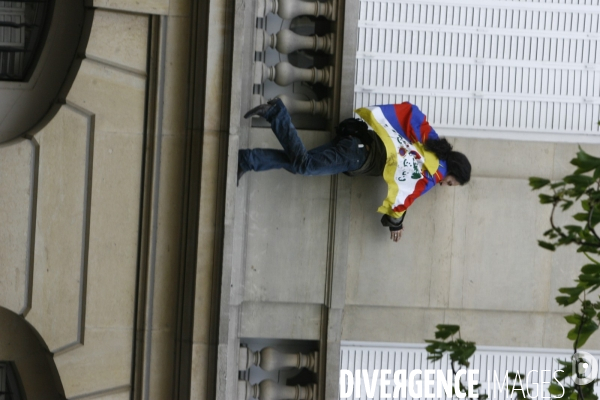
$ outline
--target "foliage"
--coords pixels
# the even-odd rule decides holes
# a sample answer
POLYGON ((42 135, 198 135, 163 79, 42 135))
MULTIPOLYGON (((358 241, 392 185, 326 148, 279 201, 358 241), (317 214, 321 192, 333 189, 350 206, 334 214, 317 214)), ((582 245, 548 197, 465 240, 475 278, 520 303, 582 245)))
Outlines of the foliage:
MULTIPOLYGON (((445 325, 441 324, 436 326, 435 338, 440 340, 425 340, 429 344, 426 348, 428 355, 428 360, 435 362, 442 359, 444 354, 448 353, 453 374, 455 377, 458 370, 462 368, 468 368, 470 364, 468 360, 476 351, 476 346, 474 342, 464 341, 460 336, 460 327, 457 325, 445 325), (453 335, 458 335, 457 339, 453 335)), ((459 384, 461 392, 469 393, 462 381, 459 384)), ((485 399, 489 396, 485 394, 479 394, 478 399, 485 399)), ((479 384, 474 387, 478 394, 481 384, 479 384)), ((453 396, 457 395, 453 384, 452 389, 453 396)))
MULTIPOLYGON (((594 293, 600 286, 600 263, 597 259, 600 254, 600 238, 595 228, 600 222, 600 158, 589 155, 580 148, 575 158, 571 160, 571 164, 577 167, 573 174, 565 177, 560 181, 552 182, 548 179, 533 177, 528 180, 533 190, 549 189, 550 193, 543 193, 539 195, 540 204, 552 204, 550 219, 551 228, 544 233, 546 241, 537 241, 540 246, 551 251, 561 246, 574 245, 578 252, 585 254, 590 263, 583 266, 573 286, 560 288, 560 295, 556 297, 557 303, 564 307, 576 305, 578 311, 565 317, 566 322, 572 326, 566 337, 573 342, 574 355, 598 329, 600 304, 600 298, 594 293), (576 203, 580 204, 581 210, 572 215, 574 223, 558 227, 553 218, 557 207, 566 212, 576 203)), ((562 372, 557 377, 564 387, 565 393, 562 398, 585 400, 597 400, 598 398, 593 392, 594 382, 584 386, 575 384, 571 378, 573 374, 571 360, 560 361, 562 372)), ((551 394, 562 394, 562 388, 554 382, 549 388, 551 394)))
MULTIPOLYGON (((600 287, 600 237, 596 230, 600 220, 600 158, 592 156, 580 149, 570 163, 576 167, 574 173, 554 182, 544 178, 534 177, 529 178, 529 183, 533 190, 543 189, 548 192, 539 194, 539 203, 552 205, 549 221, 551 228, 544 233, 545 240, 539 240, 538 245, 552 252, 562 246, 575 246, 577 251, 584 254, 590 262, 582 267, 572 286, 560 288, 556 301, 560 306, 575 308, 575 312, 565 317, 566 322, 572 326, 566 337, 573 342, 573 355, 577 352, 598 329, 600 321, 600 297, 595 293, 600 287), (573 223, 559 226, 554 219, 557 208, 565 213, 577 204, 581 209, 572 215, 573 223)), ((454 372, 455 364, 461 367, 469 367, 468 358, 475 352, 476 346, 474 342, 466 342, 460 339, 460 327, 456 325, 438 325, 437 340, 427 340, 430 360, 440 360, 444 353, 449 353, 454 372), (459 337, 455 341, 453 337, 457 332, 459 337)), ((560 398, 572 400, 599 400, 593 392, 597 379, 586 385, 577 385, 572 378, 574 373, 571 360, 560 360, 556 377, 560 384, 553 381, 547 388, 553 398, 560 398)), ((530 393, 518 373, 509 373, 510 382, 509 389, 517 400, 531 399, 530 393)))

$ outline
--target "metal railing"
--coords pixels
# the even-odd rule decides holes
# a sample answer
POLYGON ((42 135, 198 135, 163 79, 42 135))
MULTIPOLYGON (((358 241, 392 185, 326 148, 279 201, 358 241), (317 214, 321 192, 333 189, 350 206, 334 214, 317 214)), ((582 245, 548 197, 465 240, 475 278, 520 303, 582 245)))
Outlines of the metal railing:
POLYGON ((50 21, 53 0, 12 0, 10 1, 0 1, 0 80, 17 81, 24 81, 28 79, 41 51, 50 21))

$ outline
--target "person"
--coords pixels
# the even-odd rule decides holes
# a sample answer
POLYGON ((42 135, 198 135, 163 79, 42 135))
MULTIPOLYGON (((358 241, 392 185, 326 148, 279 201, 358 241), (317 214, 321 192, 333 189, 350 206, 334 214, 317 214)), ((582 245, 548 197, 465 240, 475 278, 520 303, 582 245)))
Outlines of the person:
POLYGON ((238 182, 247 171, 263 171, 275 169, 284 169, 292 173, 310 176, 344 174, 352 177, 365 175, 383 176, 388 184, 388 196, 378 211, 383 214, 381 224, 390 229, 390 238, 397 243, 401 238, 406 210, 415 200, 436 185, 458 186, 466 184, 470 180, 471 166, 466 156, 453 150, 451 145, 445 138, 440 138, 427 122, 425 117, 417 107, 407 102, 400 104, 362 108, 355 111, 363 120, 351 118, 342 121, 336 129, 337 135, 333 141, 308 151, 300 139, 283 102, 277 98, 249 110, 243 117, 257 116, 266 118, 284 150, 256 148, 238 150, 238 182))

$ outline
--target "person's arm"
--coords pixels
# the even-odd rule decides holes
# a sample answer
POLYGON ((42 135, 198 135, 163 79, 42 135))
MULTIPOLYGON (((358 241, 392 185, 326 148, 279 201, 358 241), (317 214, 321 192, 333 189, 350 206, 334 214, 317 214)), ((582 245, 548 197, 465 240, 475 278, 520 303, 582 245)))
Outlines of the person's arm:
POLYGON ((391 240, 396 242, 400 240, 402 233, 403 227, 403 223, 406 212, 404 212, 402 216, 397 218, 392 217, 388 215, 382 215, 381 222, 383 226, 389 227, 391 240))

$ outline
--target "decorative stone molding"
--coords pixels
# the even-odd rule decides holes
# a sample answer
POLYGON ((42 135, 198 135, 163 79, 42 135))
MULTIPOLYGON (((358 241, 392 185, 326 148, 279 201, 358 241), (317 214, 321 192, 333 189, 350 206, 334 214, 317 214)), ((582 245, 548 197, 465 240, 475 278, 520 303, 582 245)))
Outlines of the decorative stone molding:
MULTIPOLYGON (((295 99, 287 95, 283 94, 275 97, 280 98, 286 107, 290 115, 297 114, 309 114, 322 116, 331 119, 332 105, 332 100, 328 98, 320 100, 301 100, 295 99)), ((266 100, 261 95, 255 94, 253 96, 252 107, 266 103, 266 100)))
POLYGON ((274 34, 269 34, 262 29, 256 29, 255 38, 255 51, 260 52, 265 51, 268 46, 283 54, 288 54, 298 50, 308 50, 324 52, 330 54, 334 54, 334 48, 335 38, 333 33, 328 33, 323 36, 311 35, 313 36, 306 36, 300 35, 290 30, 284 29, 274 34))
POLYGON ((330 97, 319 101, 315 100, 306 100, 308 101, 294 99, 286 95, 280 95, 279 97, 287 108, 290 114, 306 114, 319 115, 331 119, 332 107, 332 101, 330 97))
POLYGON ((284 368, 295 368, 299 369, 304 368, 316 373, 318 364, 318 352, 312 352, 307 354, 299 353, 282 353, 270 347, 265 348, 258 352, 254 352, 246 347, 241 347, 239 354, 239 370, 244 371, 254 365, 258 366, 265 371, 272 371, 284 368))
POLYGON ((281 86, 286 86, 296 82, 323 83, 329 87, 333 87, 333 66, 327 66, 323 69, 311 68, 306 69, 296 67, 287 62, 280 62, 270 68, 260 61, 256 61, 254 69, 254 84, 262 84, 266 79, 270 80, 281 86))
POLYGON ((270 380, 265 380, 259 383, 261 384, 251 385, 245 381, 238 381, 238 400, 249 400, 253 398, 260 400, 317 400, 318 397, 316 384, 312 384, 305 386, 295 385, 297 386, 290 386, 280 385, 270 380))
POLYGON ((259 18, 264 17, 270 12, 278 15, 283 19, 291 19, 303 15, 308 15, 317 17, 322 16, 330 20, 335 21, 334 8, 332 0, 326 2, 297 0, 257 0, 257 15, 259 18))

